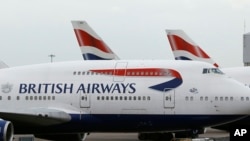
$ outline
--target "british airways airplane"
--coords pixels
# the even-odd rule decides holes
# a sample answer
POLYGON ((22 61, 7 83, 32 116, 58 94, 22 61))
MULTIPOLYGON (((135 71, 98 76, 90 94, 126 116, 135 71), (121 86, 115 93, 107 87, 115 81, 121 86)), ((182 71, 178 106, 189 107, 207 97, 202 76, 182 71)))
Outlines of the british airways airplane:
MULTIPOLYGON (((212 64, 217 67, 219 66, 206 52, 189 37, 188 36, 183 30, 166 30, 168 39, 174 55, 176 60, 191 60, 207 62, 212 64)), ((241 82, 250 87, 250 67, 233 67, 231 68, 221 68, 222 71, 227 75, 241 82)), ((241 126, 250 126, 250 118, 244 118, 246 119, 239 120, 239 121, 224 125, 215 127, 215 128, 219 129, 228 130, 232 127, 241 126)), ((243 99, 241 100, 249 100, 247 99, 241 98, 243 99)))
POLYGON ((0 118, 1 116, 0 125, 1 129, 0 140, 5 141, 12 141, 13 133, 34 134, 39 137, 48 138, 52 136, 61 135, 64 137, 68 135, 77 136, 82 135, 83 140, 87 135, 81 133, 102 132, 144 132, 167 131, 193 129, 221 124, 234 121, 245 117, 250 114, 250 103, 247 101, 242 101, 241 98, 248 99, 250 90, 240 83, 226 76, 217 68, 207 63, 192 61, 133 61, 129 60, 115 61, 110 60, 108 61, 79 61, 43 64, 0 69, 1 86, 0 97, 0 118), (217 101, 223 97, 223 102, 217 101))
MULTIPOLYGON (((83 57, 84 60, 108 60, 104 58, 109 58, 109 55, 110 56, 117 56, 104 42, 85 21, 72 21, 72 24, 80 47, 83 54, 83 56, 89 56, 84 52, 92 52, 93 55, 90 56, 98 56, 96 57, 83 57), (100 53, 95 53, 95 50, 106 50, 106 56, 105 54, 101 56, 100 53)), ((200 60, 213 64, 217 67, 218 66, 203 50, 198 48, 198 47, 190 49, 190 45, 186 45, 184 41, 181 41, 175 44, 177 45, 171 48, 173 48, 175 54, 180 55, 184 53, 183 57, 178 57, 176 58, 188 60, 186 56, 188 56, 192 58, 197 59, 198 57, 190 55, 188 52, 183 51, 179 45, 181 42, 185 47, 187 51, 191 50, 196 53, 200 60), (202 56, 206 56, 205 60, 204 58, 203 60, 202 56)), ((191 130, 189 129, 185 131, 181 131, 175 132, 175 136, 178 137, 195 137, 200 133, 204 133, 204 129, 201 127, 203 129, 197 130, 191 130)), ((162 132, 157 132, 155 133, 139 133, 139 139, 143 140, 150 139, 161 138, 167 134, 170 132, 166 133, 162 132)), ((186 35, 178 30, 178 33, 182 34, 182 37, 185 36, 185 39, 189 39, 188 41, 194 43, 192 44, 196 44, 186 35)), ((171 36, 172 40, 176 39, 178 40, 182 40, 171 36)), ((111 59, 115 60, 120 58, 116 57, 112 57, 114 58, 110 58, 111 59)))
MULTIPOLYGON (((212 64, 216 67, 219 67, 219 65, 198 45, 182 30, 166 30, 168 39, 174 55, 176 60, 190 60, 201 61, 206 62, 212 64)), ((250 87, 250 76, 249 71, 250 73, 250 67, 233 67, 229 68, 221 68, 221 70, 229 76, 241 82, 250 87)))

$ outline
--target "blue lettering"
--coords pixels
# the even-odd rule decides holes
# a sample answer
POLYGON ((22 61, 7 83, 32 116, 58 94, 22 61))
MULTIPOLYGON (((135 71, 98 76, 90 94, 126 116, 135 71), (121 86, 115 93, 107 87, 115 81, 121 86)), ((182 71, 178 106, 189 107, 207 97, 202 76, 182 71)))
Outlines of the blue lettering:
POLYGON ((129 91, 130 95, 131 94, 136 92, 136 88, 135 87, 136 83, 131 83, 129 86, 132 91, 129 91))
POLYGON ((105 88, 103 84, 101 84, 102 92, 104 93, 108 92, 106 93, 110 93, 111 89, 113 85, 114 84, 111 84, 111 88, 109 85, 105 85, 105 88))
POLYGON ((35 89, 36 85, 34 84, 29 84, 28 89, 28 93, 32 93, 30 92, 36 93, 35 89))
POLYGON ((58 94, 62 93, 62 89, 63 91, 62 86, 64 84, 60 83, 58 84, 56 84, 56 88, 55 93, 58 94))
POLYGON ((80 84, 80 85, 76 93, 80 93, 78 92, 82 93, 86 93, 85 90, 84 84, 80 84))
POLYGON ((115 84, 114 89, 113 87, 112 93, 114 93, 114 91, 117 91, 117 93, 121 93, 120 89, 119 84, 115 84))
POLYGON ((97 93, 100 93, 99 89, 98 91, 99 85, 100 84, 94 83, 92 86, 92 93, 95 93, 95 89, 97 93))
POLYGON ((69 93, 72 94, 73 88, 73 84, 70 84, 70 86, 67 86, 67 84, 64 84, 64 93, 67 93, 67 90, 69 90, 69 93))
POLYGON ((26 93, 27 91, 27 84, 20 84, 19 91, 20 94, 26 93))

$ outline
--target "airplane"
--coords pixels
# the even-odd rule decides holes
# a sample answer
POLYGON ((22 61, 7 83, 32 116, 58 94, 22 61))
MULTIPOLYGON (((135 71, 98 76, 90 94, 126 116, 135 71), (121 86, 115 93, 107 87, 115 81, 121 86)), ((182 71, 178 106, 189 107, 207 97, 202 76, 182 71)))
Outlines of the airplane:
MULTIPOLYGON (((120 58, 111 50, 109 46, 107 46, 104 42, 97 34, 87 23, 86 21, 72 21, 72 24, 82 53, 87 52, 94 52, 94 50, 102 50, 102 48, 105 48, 105 50, 110 50, 109 53, 116 57, 111 58, 115 60, 120 58), (106 45, 105 46, 101 46, 94 43, 98 41, 94 40, 100 40, 97 42, 102 42, 102 45, 106 45), (90 43, 86 41, 90 40, 90 39, 96 41, 90 43), (84 46, 84 44, 88 44, 88 46, 84 46), (88 47, 91 46, 91 48, 88 47), (92 50, 92 51, 89 50, 93 49, 92 50)), ((175 132, 175 136, 178 137, 197 137, 199 133, 203 133, 205 132, 204 130, 206 129, 202 129, 198 130, 191 130, 181 131, 175 132)), ((160 138, 166 134, 163 132, 158 132, 154 133, 150 132, 152 133, 139 133, 138 136, 140 140, 144 140, 151 139, 160 138)), ((200 57, 199 59, 212 64, 217 67, 218 67, 217 63, 216 63, 201 49, 197 47, 192 51, 201 56, 206 56, 206 58, 204 59, 200 57)), ((108 56, 101 57, 96 54, 94 55, 99 57, 84 57, 82 58, 85 60, 97 60, 96 58, 100 60, 107 60, 105 59, 99 59, 102 58, 108 58, 108 56)), ((187 39, 194 44, 195 44, 187 35, 183 34, 180 32, 181 35, 186 37, 186 39, 187 39)), ((177 50, 178 46, 177 46, 174 52, 174 53, 179 54, 181 54, 181 50, 177 50)), ((184 56, 179 58, 182 59, 188 60, 188 58, 184 56)), ((196 58, 191 55, 188 55, 192 58, 196 58)), ((188 49, 190 48, 186 48, 184 49, 188 49)), ((183 52, 187 54, 189 53, 183 52)))
MULTIPOLYGON (((207 62, 214 65, 214 66, 219 67, 219 65, 198 45, 182 30, 166 30, 167 36, 174 55, 176 60, 190 60, 207 62), (202 55, 199 54, 204 54, 202 55)), ((250 87, 250 76, 249 71, 250 73, 250 67, 233 67, 229 68, 220 68, 225 74, 243 83, 247 86, 250 87)), ((250 126, 250 118, 246 118, 241 120, 227 124, 219 126, 213 127, 213 128, 225 130, 229 131, 231 127, 244 126, 250 126)), ((246 100, 248 99, 244 99, 242 100, 246 100)))
POLYGON ((119 60, 119 57, 115 54, 113 52, 110 48, 94 30, 84 21, 72 21, 72 23, 77 40, 82 53, 83 59, 86 60, 119 60))
MULTIPOLYGON (((192 61, 156 60, 122 60, 116 61, 110 60, 102 61, 83 61, 61 62, 23 66, 0 69, 1 86, 0 97, 0 106, 5 108, 0 108, 0 127, 1 129, 0 140, 5 141, 12 141, 13 134, 33 134, 36 136, 49 139, 52 135, 81 135, 82 139, 86 138, 86 133, 97 132, 154 132, 193 129, 221 124, 237 120, 244 118, 250 114, 249 107, 250 103, 246 101, 242 101, 240 97, 249 98, 250 89, 246 87, 241 83, 224 75, 219 69, 207 63, 192 61), (222 102, 215 100, 222 97, 225 100, 222 102), (210 69, 209 73, 203 73, 210 69)), ((169 134, 168 139, 173 137, 169 134)))

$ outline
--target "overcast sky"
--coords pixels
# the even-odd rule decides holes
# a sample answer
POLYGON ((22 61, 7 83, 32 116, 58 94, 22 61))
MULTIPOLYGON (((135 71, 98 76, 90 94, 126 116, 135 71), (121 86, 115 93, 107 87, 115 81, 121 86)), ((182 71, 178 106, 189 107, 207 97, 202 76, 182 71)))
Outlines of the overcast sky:
POLYGON ((82 58, 74 33, 72 29, 71 20, 86 20, 90 26, 94 29, 121 59, 174 59, 165 33, 165 29, 182 29, 213 58, 219 64, 223 67, 229 67, 242 66, 242 38, 244 31, 244 20, 246 24, 245 32, 250 32, 250 1, 246 0, 148 0, 25 0, 23 1, 17 0, 0 1, 0 59, 11 67, 25 65, 41 63, 45 63, 50 61, 48 55, 52 53, 56 55, 54 61, 62 61, 81 60, 82 58))

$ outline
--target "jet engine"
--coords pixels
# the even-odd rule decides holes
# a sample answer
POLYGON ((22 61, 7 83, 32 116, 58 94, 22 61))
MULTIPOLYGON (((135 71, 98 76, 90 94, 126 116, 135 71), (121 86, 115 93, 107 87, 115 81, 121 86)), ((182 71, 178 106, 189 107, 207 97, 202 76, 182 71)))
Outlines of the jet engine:
POLYGON ((14 129, 12 123, 9 121, 7 121, 0 119, 0 141, 12 141, 13 139, 14 133, 14 129))

